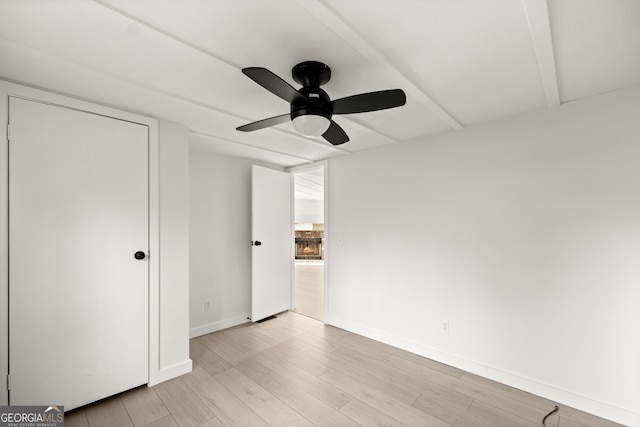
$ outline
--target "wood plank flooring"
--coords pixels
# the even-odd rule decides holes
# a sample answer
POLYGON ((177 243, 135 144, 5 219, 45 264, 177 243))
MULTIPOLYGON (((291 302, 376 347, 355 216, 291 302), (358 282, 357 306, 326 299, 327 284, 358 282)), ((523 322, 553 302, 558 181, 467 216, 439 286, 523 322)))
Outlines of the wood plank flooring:
POLYGON ((295 278, 294 282, 295 286, 295 310, 296 312, 321 321, 323 320, 324 304, 324 261, 312 262, 296 261, 294 270, 295 278))
MULTIPOLYGON (((65 419, 67 427, 90 427, 263 426, 413 426, 456 427, 540 427, 543 416, 554 408, 555 403, 530 394, 321 323, 291 311, 260 324, 247 324, 192 339, 191 354, 194 364, 194 372, 150 388, 141 387, 67 413, 65 419)), ((559 412, 546 420, 549 427, 613 427, 619 425, 561 405, 559 412)))

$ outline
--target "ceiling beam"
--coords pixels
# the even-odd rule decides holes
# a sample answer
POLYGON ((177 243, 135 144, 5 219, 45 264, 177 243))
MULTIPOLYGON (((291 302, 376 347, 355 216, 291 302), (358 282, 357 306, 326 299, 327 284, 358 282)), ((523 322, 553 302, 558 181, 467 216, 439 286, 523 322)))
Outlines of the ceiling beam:
POLYGON ((70 67, 108 79, 123 85, 133 87, 160 95, 167 98, 212 112, 230 117, 240 121, 251 121, 248 118, 234 114, 228 111, 217 108, 212 105, 185 97, 143 82, 136 80, 124 75, 111 72, 75 60, 54 55, 30 47, 6 40, 0 39, 0 46, 13 50, 29 57, 38 59, 48 63, 56 62, 65 66, 70 67))
MULTIPOLYGON (((371 126, 364 124, 358 120, 353 117, 348 117, 344 115, 336 115, 338 116, 333 116, 333 120, 337 118, 338 125, 344 121, 348 121, 353 129, 354 128, 365 131, 368 131, 381 136, 386 140, 383 144, 398 144, 399 142, 397 139, 393 138, 386 134, 382 132, 372 128, 371 126)), ((350 152, 352 151, 344 150, 350 152)))
POLYGON ((238 64, 234 64, 196 45, 169 32, 162 28, 152 24, 113 5, 107 0, 91 0, 94 2, 118 14, 131 20, 144 27, 162 35, 190 49, 198 52, 213 60, 219 66, 225 67, 232 71, 236 71, 241 68, 238 64))
MULTIPOLYGON (((220 66, 228 69, 232 72, 238 72, 242 67, 218 56, 162 28, 148 22, 117 7, 113 5, 107 0, 92 0, 97 4, 102 6, 111 11, 128 19, 177 43, 206 57, 216 66, 220 66)), ((195 101, 191 102, 205 108, 248 122, 254 121, 254 119, 250 119, 234 114, 227 110, 223 110, 195 101)), ((305 138, 307 141, 328 147, 333 151, 347 154, 350 152, 337 146, 327 146, 323 140, 305 138)), ((367 129, 384 137, 392 142, 397 142, 388 136, 368 126, 367 129)), ((277 127, 273 127, 274 130, 285 133, 289 135, 300 137, 300 134, 289 132, 277 127)), ((167 93, 157 87, 158 92, 171 96, 178 96, 167 93)), ((182 101, 189 102, 189 98, 180 97, 182 101)), ((348 121, 353 122, 351 118, 343 118, 348 121)), ((362 128, 362 123, 355 123, 362 128)))
MULTIPOLYGON (((188 105, 192 108, 202 109, 210 113, 223 115, 238 120, 249 122, 248 118, 236 115, 228 111, 219 109, 211 105, 164 90, 152 85, 146 84, 119 74, 110 72, 70 59, 57 56, 6 40, 0 39, 0 50, 9 49, 24 55, 44 62, 49 64, 54 63, 60 64, 68 68, 73 68, 85 73, 89 73, 114 82, 125 87, 132 87, 136 89, 153 93, 172 101, 188 105)), ((287 135, 302 139, 306 142, 321 145, 325 148, 336 153, 349 154, 350 152, 342 148, 328 144, 322 140, 303 137, 299 134, 276 127, 270 129, 287 135)), ((253 147, 252 145, 232 140, 225 140, 228 142, 253 147)), ((312 162, 315 160, 304 159, 289 155, 287 156, 306 162, 312 162)), ((83 97, 82 99, 92 102, 101 102, 101 99, 88 99, 83 97)), ((78 93, 62 93, 68 96, 80 97, 78 93)), ((135 111, 142 114, 153 115, 151 111, 135 111)), ((29 86, 30 82, 16 81, 14 82, 29 86)), ((41 89, 52 91, 52 88, 41 87, 41 89)), ((285 153, 272 152, 282 155, 286 155, 285 153)), ((206 134, 195 132, 202 135, 206 134)))
POLYGON ((451 115, 447 112, 419 87, 408 79, 405 75, 392 65, 392 62, 373 46, 350 25, 343 20, 339 15, 320 0, 296 0, 299 4, 356 50, 362 54, 373 63, 380 64, 389 76, 401 85, 406 92, 418 100, 427 107, 446 124, 453 129, 461 129, 463 126, 451 115))
POLYGON ((539 73, 548 107, 559 106, 561 103, 557 78, 557 71, 554 54, 547 0, 523 0, 537 62, 539 73))
MULTIPOLYGON (((242 146, 258 153, 263 152, 272 154, 293 160, 299 164, 306 163, 312 163, 318 160, 315 160, 296 156, 276 150, 265 148, 225 138, 199 131, 189 129, 188 133, 195 136, 211 140, 218 143, 233 146, 242 146)), ((255 156, 258 158, 261 156, 255 156)))
POLYGON ((348 118, 351 123, 357 127, 371 131, 387 139, 389 143, 393 144, 397 144, 400 142, 398 139, 394 138, 383 132, 372 128, 371 126, 362 122, 361 119, 357 119, 351 115, 350 117, 340 116, 340 121, 344 118, 348 118))

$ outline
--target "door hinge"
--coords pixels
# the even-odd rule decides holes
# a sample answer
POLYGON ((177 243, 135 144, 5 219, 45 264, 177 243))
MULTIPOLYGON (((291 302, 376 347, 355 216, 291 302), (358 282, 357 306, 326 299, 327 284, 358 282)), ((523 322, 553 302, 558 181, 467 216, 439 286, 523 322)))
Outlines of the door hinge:
POLYGON ((11 137, 10 126, 10 124, 7 124, 7 141, 10 141, 11 137))
POLYGON ((7 377, 7 390, 9 391, 11 390, 10 385, 11 387, 10 374, 8 374, 7 377))

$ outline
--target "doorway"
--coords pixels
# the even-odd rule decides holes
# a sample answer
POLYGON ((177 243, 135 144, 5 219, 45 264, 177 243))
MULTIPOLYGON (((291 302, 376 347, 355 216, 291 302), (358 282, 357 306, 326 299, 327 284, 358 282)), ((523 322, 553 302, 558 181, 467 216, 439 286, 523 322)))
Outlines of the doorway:
POLYGON ((251 208, 251 231, 252 235, 251 258, 252 273, 251 284, 251 320, 257 322, 292 308, 292 272, 290 264, 291 254, 292 207, 291 174, 261 166, 252 165, 251 208))
POLYGON ((324 303, 325 249, 326 245, 325 236, 325 168, 321 166, 293 173, 294 201, 294 231, 295 235, 294 266, 294 311, 304 315, 324 322, 324 303))

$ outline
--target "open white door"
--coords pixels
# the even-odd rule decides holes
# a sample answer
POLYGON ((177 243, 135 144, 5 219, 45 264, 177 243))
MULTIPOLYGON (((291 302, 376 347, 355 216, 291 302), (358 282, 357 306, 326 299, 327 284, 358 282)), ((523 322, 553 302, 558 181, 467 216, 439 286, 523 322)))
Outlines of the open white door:
POLYGON ((148 382, 148 343, 149 265, 147 255, 149 246, 148 195, 148 130, 147 126, 68 108, 11 97, 9 107, 10 123, 9 160, 9 253, 10 405, 62 405, 69 410, 148 382))
POLYGON ((291 208, 291 174, 254 165, 252 171, 252 302, 251 321, 259 321, 274 314, 291 309, 292 268, 291 267, 293 238, 291 208))

